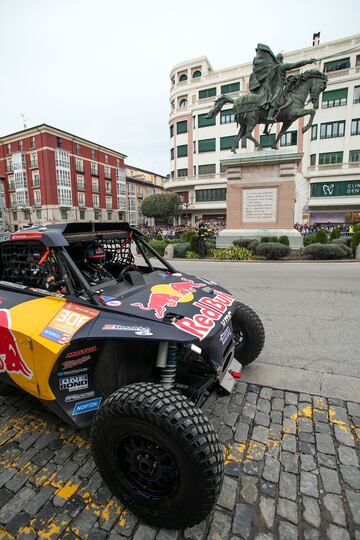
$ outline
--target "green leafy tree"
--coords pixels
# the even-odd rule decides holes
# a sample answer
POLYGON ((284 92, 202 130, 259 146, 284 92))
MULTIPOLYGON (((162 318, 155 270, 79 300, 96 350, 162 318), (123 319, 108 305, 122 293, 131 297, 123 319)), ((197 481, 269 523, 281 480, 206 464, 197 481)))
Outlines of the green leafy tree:
POLYGON ((144 199, 144 200, 141 206, 141 211, 144 216, 160 219, 165 221, 170 225, 172 218, 179 216, 181 214, 182 204, 180 197, 175 193, 162 193, 160 194, 152 195, 144 199))

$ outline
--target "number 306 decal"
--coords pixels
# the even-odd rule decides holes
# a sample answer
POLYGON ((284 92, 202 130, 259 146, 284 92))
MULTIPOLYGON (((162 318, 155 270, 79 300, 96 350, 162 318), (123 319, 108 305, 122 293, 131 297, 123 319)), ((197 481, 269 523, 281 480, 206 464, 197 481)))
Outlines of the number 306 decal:
POLYGON ((89 321, 98 316, 99 312, 100 311, 68 302, 60 310, 55 317, 51 320, 46 328, 42 331, 41 336, 61 344, 67 343, 77 331, 89 321))

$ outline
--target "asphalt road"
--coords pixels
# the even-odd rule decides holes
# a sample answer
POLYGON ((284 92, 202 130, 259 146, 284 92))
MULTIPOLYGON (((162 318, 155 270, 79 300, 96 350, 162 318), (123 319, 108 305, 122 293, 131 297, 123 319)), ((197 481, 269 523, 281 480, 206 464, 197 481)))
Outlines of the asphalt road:
POLYGON ((217 282, 230 290, 238 300, 252 307, 262 319, 266 334, 265 346, 257 362, 279 366, 309 370, 315 374, 326 373, 359 378, 358 387, 360 395, 360 263, 229 263, 194 261, 174 261, 174 266, 182 271, 205 277, 217 282))

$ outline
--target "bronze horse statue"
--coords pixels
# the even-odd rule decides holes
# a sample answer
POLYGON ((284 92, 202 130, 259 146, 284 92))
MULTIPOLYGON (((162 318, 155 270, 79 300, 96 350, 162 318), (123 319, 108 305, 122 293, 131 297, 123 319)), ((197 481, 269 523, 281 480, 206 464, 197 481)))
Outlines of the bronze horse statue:
MULTIPOLYGON (((327 76, 323 73, 316 69, 312 69, 300 74, 287 77, 285 89, 288 97, 287 105, 280 109, 276 115, 275 122, 282 122, 281 130, 277 136, 272 148, 277 149, 277 144, 281 137, 289 128, 294 121, 309 114, 310 116, 308 123, 303 127, 302 132, 305 133, 312 125, 314 117, 319 106, 319 96, 325 89, 327 85, 327 76), (313 108, 304 108, 310 101, 313 105, 313 108), (309 102, 306 98, 310 95, 309 102)), ((249 93, 234 99, 229 96, 223 95, 216 100, 213 109, 208 113, 207 118, 212 118, 217 115, 226 103, 232 103, 236 122, 240 128, 231 151, 236 153, 240 140, 244 137, 252 141, 260 151, 262 148, 259 142, 252 136, 252 132, 256 125, 260 123, 266 124, 268 111, 260 106, 261 94, 249 93)))

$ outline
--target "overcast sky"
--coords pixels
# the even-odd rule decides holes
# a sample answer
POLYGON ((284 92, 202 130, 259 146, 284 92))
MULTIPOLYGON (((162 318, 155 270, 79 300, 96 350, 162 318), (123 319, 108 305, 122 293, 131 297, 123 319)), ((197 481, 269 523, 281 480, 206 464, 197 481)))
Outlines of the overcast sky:
POLYGON ((206 54, 215 70, 252 60, 257 42, 267 43, 275 52, 293 50, 312 45, 312 33, 321 31, 321 43, 360 32, 360 0, 354 0, 256 0, 252 1, 180 0, 0 0, 0 43, 1 65, 0 98, 0 136, 22 129, 21 112, 26 116, 28 126, 47 123, 128 154, 127 163, 164 174, 169 173, 169 146, 168 127, 170 71, 174 64, 206 54))

